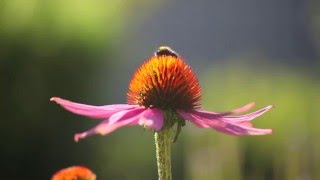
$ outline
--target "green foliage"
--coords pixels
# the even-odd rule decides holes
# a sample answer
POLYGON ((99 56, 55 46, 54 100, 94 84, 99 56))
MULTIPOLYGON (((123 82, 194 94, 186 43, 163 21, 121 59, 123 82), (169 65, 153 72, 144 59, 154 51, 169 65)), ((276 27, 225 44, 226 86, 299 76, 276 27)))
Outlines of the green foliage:
MULTIPOLYGON (((92 53, 101 53, 107 47, 116 44, 122 32, 124 23, 125 13, 128 7, 124 1, 111 0, 109 1, 75 1, 77 0, 65 1, 60 0, 54 1, 44 1, 32 0, 28 1, 14 0, 0 2, 0 37, 2 48, 6 49, 1 56, 10 56, 10 51, 24 53, 34 59, 49 60, 65 60, 56 56, 62 53, 69 57, 75 54, 74 51, 82 53, 85 55, 92 53), (50 59, 45 57, 56 57, 50 59)), ((17 59, 21 61, 26 59, 17 59)))

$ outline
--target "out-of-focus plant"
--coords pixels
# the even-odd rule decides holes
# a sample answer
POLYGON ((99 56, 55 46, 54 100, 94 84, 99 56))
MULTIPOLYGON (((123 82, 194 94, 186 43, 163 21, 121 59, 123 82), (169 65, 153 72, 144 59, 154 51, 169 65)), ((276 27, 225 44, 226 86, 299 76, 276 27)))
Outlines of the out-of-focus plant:
MULTIPOLYGON (((29 55, 41 57, 46 60, 44 57, 57 57, 62 53, 75 54, 74 50, 81 51, 77 53, 103 52, 101 50, 106 50, 105 46, 116 46, 120 36, 123 32, 126 12, 130 7, 125 1, 118 1, 114 0, 106 1, 78 1, 72 0, 67 2, 62 0, 52 1, 42 1, 32 0, 28 1, 12 0, 0 2, 0 37, 2 45, 8 52, 2 50, 3 56, 11 50, 18 50, 19 53, 26 53, 29 55)), ((55 60, 63 60, 63 58, 51 58, 55 60)))

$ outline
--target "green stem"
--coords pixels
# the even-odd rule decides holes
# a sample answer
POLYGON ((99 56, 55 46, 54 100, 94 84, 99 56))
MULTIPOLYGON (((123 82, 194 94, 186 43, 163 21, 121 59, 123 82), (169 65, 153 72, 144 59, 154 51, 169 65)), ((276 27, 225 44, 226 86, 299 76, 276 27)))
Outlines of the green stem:
POLYGON ((162 131, 156 132, 155 133, 156 155, 157 160, 158 172, 159 180, 172 180, 171 169, 171 148, 172 138, 171 140, 172 132, 172 128, 170 127, 166 127, 161 130, 162 131))

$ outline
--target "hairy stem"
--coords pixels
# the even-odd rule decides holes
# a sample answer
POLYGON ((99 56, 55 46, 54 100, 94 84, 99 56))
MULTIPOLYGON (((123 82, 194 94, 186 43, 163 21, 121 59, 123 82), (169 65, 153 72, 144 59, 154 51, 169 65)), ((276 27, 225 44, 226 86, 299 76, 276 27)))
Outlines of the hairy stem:
POLYGON ((172 132, 172 128, 170 127, 166 127, 161 130, 162 131, 156 132, 155 133, 156 155, 157 160, 158 172, 159 180, 172 180, 171 169, 171 148, 172 138, 171 140, 172 132))

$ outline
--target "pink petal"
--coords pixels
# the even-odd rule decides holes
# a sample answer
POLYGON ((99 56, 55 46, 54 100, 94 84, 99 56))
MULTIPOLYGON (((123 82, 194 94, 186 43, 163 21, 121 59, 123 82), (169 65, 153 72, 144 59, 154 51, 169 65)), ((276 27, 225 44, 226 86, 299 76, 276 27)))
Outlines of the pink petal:
POLYGON ((211 127, 217 130, 226 134, 235 135, 263 135, 270 134, 272 133, 272 129, 263 129, 253 128, 251 123, 242 123, 244 122, 238 123, 240 122, 234 123, 228 122, 217 119, 206 119, 208 118, 198 116, 198 115, 182 111, 178 111, 179 114, 184 118, 191 121, 194 124, 200 127, 207 128, 211 127))
POLYGON ((252 103, 249 103, 245 105, 242 107, 235 109, 231 111, 230 110, 230 114, 239 114, 247 111, 254 107, 256 104, 255 102, 250 102, 252 103))
POLYGON ((106 135, 110 133, 123 126, 129 126, 138 124, 140 115, 144 110, 145 109, 139 107, 132 109, 128 110, 124 110, 114 114, 108 119, 103 121, 99 124, 93 128, 89 130, 82 133, 75 134, 74 138, 77 143, 79 140, 95 134, 106 135))
POLYGON ((253 124, 249 122, 238 122, 240 123, 237 122, 236 124, 249 127, 253 127, 253 124))
POLYGON ((268 111, 275 106, 272 105, 270 105, 264 108, 251 113, 239 116, 223 116, 221 120, 225 121, 234 122, 243 122, 250 121, 260 116, 268 111))
POLYGON ((162 128, 164 119, 162 110, 155 108, 150 108, 152 109, 148 109, 143 112, 139 121, 139 125, 147 126, 147 127, 155 130, 158 131, 162 128))
POLYGON ((82 133, 76 134, 75 134, 74 138, 77 143, 79 140, 95 134, 106 135, 114 131, 119 128, 124 126, 143 125, 156 130, 160 130, 162 128, 163 122, 163 114, 161 110, 155 108, 151 109, 146 109, 142 107, 138 107, 127 110, 124 110, 114 114, 108 119, 102 122, 95 127, 89 130, 82 133))
POLYGON ((201 116, 207 116, 212 118, 215 117, 220 117, 225 115, 234 114, 239 114, 245 112, 249 110, 256 105, 255 102, 250 102, 252 103, 249 103, 239 108, 232 110, 228 112, 224 112, 220 113, 207 111, 199 110, 196 111, 199 113, 201 113, 201 116))
POLYGON ((213 119, 220 120, 228 122, 241 122, 250 121, 260 116, 265 113, 273 107, 274 106, 270 105, 264 108, 248 114, 237 116, 229 116, 212 114, 209 112, 207 112, 195 110, 191 113, 193 113, 198 116, 201 117, 213 120, 213 119))
POLYGON ((205 122, 201 121, 197 121, 193 120, 195 119, 191 113, 187 113, 187 112, 181 110, 177 110, 178 114, 182 116, 185 120, 189 120, 190 121, 197 126, 203 128, 207 128, 211 127, 205 122))
POLYGON ((96 106, 89 105, 72 102, 58 97, 52 97, 49 101, 54 101, 70 112, 80 115, 82 115, 94 118, 102 119, 107 118, 116 112, 137 107, 139 107, 137 105, 119 104, 114 105, 96 106))
POLYGON ((220 124, 219 124, 214 127, 213 126, 211 127, 221 132, 223 132, 227 134, 234 135, 263 135, 272 134, 272 129, 261 129, 250 127, 246 125, 236 124, 224 122, 220 124))

